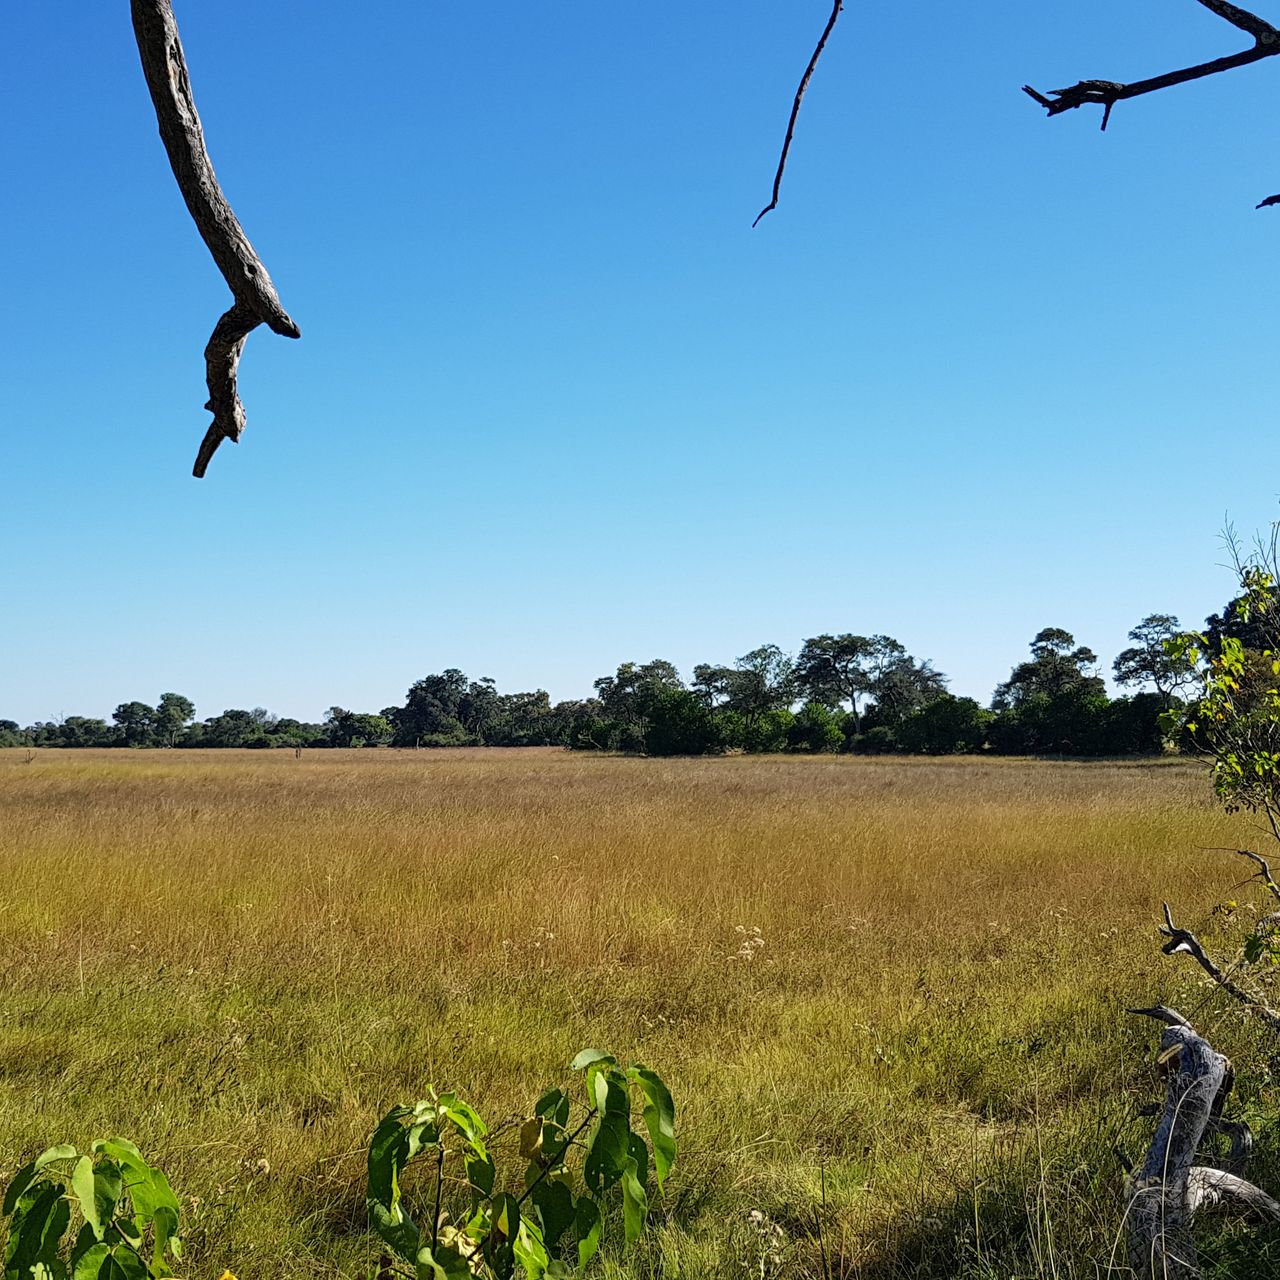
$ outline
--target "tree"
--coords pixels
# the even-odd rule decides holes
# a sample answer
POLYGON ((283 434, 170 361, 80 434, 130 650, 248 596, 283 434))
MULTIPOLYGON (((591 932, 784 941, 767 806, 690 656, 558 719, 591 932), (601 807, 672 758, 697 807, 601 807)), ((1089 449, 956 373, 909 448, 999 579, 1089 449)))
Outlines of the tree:
POLYGON ((161 745, 171 747, 175 745, 179 736, 187 725, 193 720, 195 713, 195 706, 193 702, 180 694, 172 693, 163 693, 155 710, 154 723, 156 738, 161 745))
POLYGON ((715 712, 692 690, 656 685, 651 686, 646 707, 645 753, 652 756, 697 755, 712 754, 723 750, 724 742, 721 723, 715 712))
POLYGON ((131 747, 144 747, 150 745, 154 736, 156 724, 156 709, 138 701, 119 704, 115 710, 112 717, 120 732, 120 739, 124 745, 131 747))
POLYGON ((389 720, 384 715, 351 712, 339 707, 332 707, 326 715, 324 730, 328 744, 334 747, 346 748, 362 746, 381 746, 391 742, 395 731, 389 720))
POLYGON ((902 720, 897 729, 897 738, 902 750, 912 753, 936 755, 978 752, 985 745, 988 728, 992 719, 992 713, 981 708, 974 699, 943 693, 931 701, 913 711, 902 720))
POLYGON ((856 721, 859 712, 858 699, 868 691, 868 666, 877 651, 876 641, 888 641, 889 637, 876 637, 875 641, 864 636, 845 633, 837 636, 825 634, 804 641, 796 663, 795 676, 798 692, 809 700, 837 707, 847 702, 856 721))
POLYGON ((1170 646, 1181 632, 1179 620, 1174 615, 1154 614, 1146 617, 1127 634, 1135 646, 1124 650, 1114 660, 1113 673, 1117 683, 1127 687, 1149 684, 1154 686, 1164 708, 1168 708, 1179 690, 1192 684, 1196 679, 1196 669, 1183 652, 1170 646))
POLYGON ((1050 627, 1041 630, 1031 642, 1030 649, 1033 659, 1015 667, 1008 681, 998 686, 993 697, 992 708, 999 711, 1018 707, 1036 694, 1052 698, 1082 692, 1105 695, 1105 682, 1093 671, 1097 661, 1096 653, 1086 647, 1076 647, 1073 635, 1063 629, 1050 627))
POLYGON ((994 750, 1014 754, 1100 754, 1103 737, 1102 717, 1108 704, 1105 683, 1095 672, 1096 656, 1088 647, 1076 647, 1072 634, 1060 628, 1044 628, 1031 643, 1032 660, 1019 664, 995 692, 991 707, 998 713, 990 726, 988 738, 994 750))
POLYGON ((429 675, 414 683, 408 691, 404 708, 391 709, 385 713, 394 727, 394 741, 397 746, 427 746, 468 745, 472 740, 461 718, 463 703, 469 692, 469 685, 466 675, 460 669, 450 668, 441 673, 429 675))

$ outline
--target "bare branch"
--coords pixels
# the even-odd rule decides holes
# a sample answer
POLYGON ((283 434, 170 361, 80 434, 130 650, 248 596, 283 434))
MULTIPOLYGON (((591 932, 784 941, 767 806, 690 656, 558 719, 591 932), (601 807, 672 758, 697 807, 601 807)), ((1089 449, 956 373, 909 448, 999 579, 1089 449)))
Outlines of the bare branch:
POLYGON ((752 225, 753 229, 765 215, 777 207, 784 173, 801 105, 815 69, 843 8, 843 0, 834 0, 832 11, 810 59, 795 95, 783 145, 773 184, 771 201, 757 216, 752 225))
POLYGON ((1276 29, 1255 15, 1224 0, 1198 0, 1198 2, 1228 22, 1251 35, 1260 42, 1265 42, 1276 35, 1276 29))
POLYGON ((1261 855, 1249 850, 1240 849, 1236 850, 1239 855, 1256 863, 1260 869, 1256 874, 1255 878, 1260 879, 1275 899, 1280 902, 1280 887, 1274 879, 1267 861, 1261 855))
MULTIPOLYGON (((1280 53, 1280 30, 1253 14, 1225 0, 1197 0, 1205 7, 1254 38, 1255 46, 1239 53, 1215 59, 1144 80, 1129 83, 1092 79, 1045 94, 1028 85, 1023 86, 1024 91, 1052 116, 1092 103, 1103 106, 1102 127, 1104 131, 1116 102, 1234 69, 1280 53)), ((1280 201, 1272 198, 1257 207, 1280 201)))
POLYGON ((1280 1032, 1280 1015, 1259 997, 1245 990, 1214 962, 1193 932, 1177 927, 1174 923, 1168 903, 1163 903, 1166 924, 1160 928, 1160 933, 1169 939, 1162 947, 1162 951, 1168 955, 1183 953, 1191 955, 1200 966, 1218 986, 1239 1002, 1254 1011, 1272 1030, 1280 1032))
POLYGON ((222 439, 238 440, 246 419, 236 391, 236 368, 247 334, 261 322, 283 337, 299 338, 300 330, 283 307, 270 276, 224 196, 208 154, 171 0, 131 0, 132 19, 144 73, 157 117, 161 137, 184 202, 236 301, 216 325, 205 354, 210 398, 208 406, 215 418, 200 448, 193 474, 200 477, 222 439))

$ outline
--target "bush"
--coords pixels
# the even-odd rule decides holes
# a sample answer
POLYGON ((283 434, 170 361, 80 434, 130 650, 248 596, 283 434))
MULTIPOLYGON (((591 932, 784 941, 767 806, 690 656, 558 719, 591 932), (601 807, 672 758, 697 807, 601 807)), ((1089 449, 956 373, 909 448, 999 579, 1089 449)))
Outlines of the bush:
POLYGON ((842 748, 845 738, 841 714, 819 703, 807 702, 795 716, 787 734, 787 744, 789 750, 819 753, 839 752, 842 748))

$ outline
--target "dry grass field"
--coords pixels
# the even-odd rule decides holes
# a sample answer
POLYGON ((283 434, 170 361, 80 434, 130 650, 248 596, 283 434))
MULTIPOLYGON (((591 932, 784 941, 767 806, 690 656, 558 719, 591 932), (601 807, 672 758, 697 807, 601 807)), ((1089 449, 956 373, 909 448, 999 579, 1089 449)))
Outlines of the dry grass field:
MULTIPOLYGON (((1116 1144, 1140 1153, 1150 1124, 1136 1113, 1159 1095, 1152 1063, 1156 1028, 1122 1009, 1166 999, 1193 1017, 1241 1067, 1239 1109, 1256 1121, 1262 1185, 1280 1186, 1275 1089, 1258 1034, 1179 961, 1159 955, 1155 927, 1162 898, 1209 940, 1230 929, 1213 904, 1254 896, 1236 859, 1204 849, 1253 839, 1246 821, 1218 811, 1200 769, 1182 765, 774 757, 668 761, 576 756, 559 751, 333 752, 44 752, 0 751, 0 1163, 8 1173, 45 1144, 125 1133, 166 1169, 186 1202, 192 1277, 367 1277, 378 1249, 364 1233, 363 1146, 379 1115, 430 1083, 459 1090, 493 1120, 524 1110, 586 1044, 644 1060, 664 1074, 677 1098, 681 1155, 654 1230, 632 1255, 608 1245, 593 1274, 615 1277, 821 1276, 860 1277, 1091 1277, 1118 1274, 1116 1144)), ((1208 1249, 1218 1276, 1240 1274, 1238 1234, 1224 1227, 1208 1249)))

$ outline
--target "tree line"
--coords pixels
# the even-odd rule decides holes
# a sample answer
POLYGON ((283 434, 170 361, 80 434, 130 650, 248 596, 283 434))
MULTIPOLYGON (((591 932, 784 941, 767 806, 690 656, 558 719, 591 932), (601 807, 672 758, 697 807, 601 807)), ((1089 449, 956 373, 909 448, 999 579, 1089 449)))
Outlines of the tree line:
MULTIPOLYGON (((55 747, 320 748, 560 745, 573 749, 657 755, 702 755, 729 751, 949 754, 990 751, 1002 754, 1104 756, 1156 753, 1166 746, 1161 717, 1197 677, 1193 662, 1168 651, 1167 642, 1182 633, 1176 616, 1156 614, 1143 619, 1128 635, 1132 643, 1111 665, 1116 683, 1135 692, 1110 698, 1095 654, 1062 628, 1045 628, 1030 642, 1030 655, 996 688, 989 706, 949 692, 947 677, 889 635, 825 634, 806 639, 794 656, 766 643, 726 665, 697 664, 687 682, 666 659, 626 663, 595 681, 593 697, 553 703, 545 690, 502 694, 491 678, 475 680, 453 668, 420 679, 409 688, 404 703, 371 714, 334 706, 318 724, 274 716, 263 708, 230 710, 198 722, 191 699, 167 692, 153 705, 136 700, 119 704, 109 721, 79 716, 25 726, 0 718, 0 746, 55 747)), ((1234 602, 1206 623, 1209 639, 1247 627, 1234 602)))

